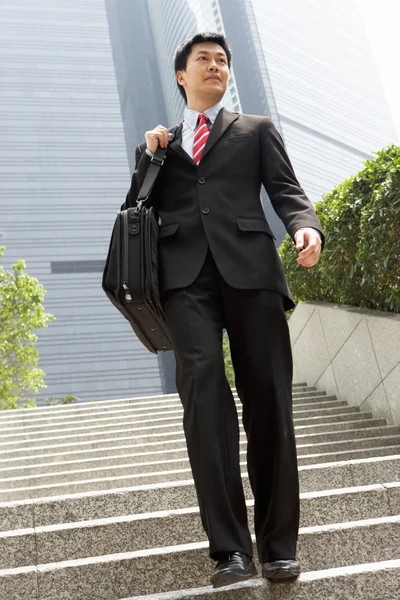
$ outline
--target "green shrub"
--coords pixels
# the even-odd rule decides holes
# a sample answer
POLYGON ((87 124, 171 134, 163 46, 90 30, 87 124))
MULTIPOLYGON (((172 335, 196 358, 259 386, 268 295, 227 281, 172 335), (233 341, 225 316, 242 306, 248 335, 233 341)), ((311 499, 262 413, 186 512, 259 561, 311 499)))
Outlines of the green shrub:
POLYGON ((297 252, 291 238, 287 235, 279 250, 290 288, 296 301, 323 301, 394 312, 400 312, 400 147, 393 145, 376 153, 376 158, 365 162, 363 170, 335 187, 330 193, 324 194, 323 199, 314 206, 325 234, 325 246, 318 264, 311 268, 304 268, 296 262, 297 252))
POLYGON ((49 397, 44 399, 45 404, 49 406, 52 405, 67 404, 71 403, 78 402, 80 401, 79 397, 72 395, 67 395, 59 399, 58 400, 54 394, 53 395, 49 397))

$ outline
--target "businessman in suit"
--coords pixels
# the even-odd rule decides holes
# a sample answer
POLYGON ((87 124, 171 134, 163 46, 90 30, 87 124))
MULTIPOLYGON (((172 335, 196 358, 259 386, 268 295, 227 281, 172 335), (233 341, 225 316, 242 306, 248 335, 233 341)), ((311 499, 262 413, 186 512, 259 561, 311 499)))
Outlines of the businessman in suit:
POLYGON ((202 523, 209 540, 209 555, 216 561, 211 581, 217 587, 248 579, 256 574, 239 463, 239 427, 234 399, 225 375, 222 345, 223 328, 228 331, 237 392, 243 407, 242 421, 247 437, 247 468, 255 501, 254 520, 257 548, 264 578, 271 580, 294 579, 301 573, 296 551, 299 522, 299 485, 292 408, 292 355, 285 311, 295 306, 274 243, 274 236, 265 217, 260 198, 261 184, 267 190, 273 206, 299 251, 297 262, 307 269, 317 263, 324 241, 324 235, 311 203, 297 180, 280 135, 269 117, 232 113, 220 103, 227 87, 232 57, 227 40, 219 34, 204 33, 186 40, 175 52, 176 81, 186 103, 183 122, 170 129, 160 125, 145 133, 145 141, 136 148, 136 167, 123 208, 134 206, 137 195, 158 144, 167 150, 166 159, 150 198, 159 216, 159 270, 162 299, 176 359, 176 384, 184 409, 183 421, 189 457, 198 498, 202 523))

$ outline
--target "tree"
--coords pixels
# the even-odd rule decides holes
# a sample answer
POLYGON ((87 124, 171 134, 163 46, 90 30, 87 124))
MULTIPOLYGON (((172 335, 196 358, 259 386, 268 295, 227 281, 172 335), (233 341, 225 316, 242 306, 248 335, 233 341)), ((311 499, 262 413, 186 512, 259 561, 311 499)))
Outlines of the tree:
MULTIPOLYGON (((36 405, 35 400, 29 396, 33 393, 37 393, 40 387, 47 387, 43 380, 45 373, 37 367, 39 357, 37 349, 37 337, 33 331, 47 326, 56 317, 44 312, 43 301, 46 291, 37 279, 24 272, 26 265, 24 260, 18 260, 8 271, 0 264, 0 409, 7 409, 23 407, 32 407, 36 405)), ((0 247, 0 259, 3 255, 6 247, 0 247)))

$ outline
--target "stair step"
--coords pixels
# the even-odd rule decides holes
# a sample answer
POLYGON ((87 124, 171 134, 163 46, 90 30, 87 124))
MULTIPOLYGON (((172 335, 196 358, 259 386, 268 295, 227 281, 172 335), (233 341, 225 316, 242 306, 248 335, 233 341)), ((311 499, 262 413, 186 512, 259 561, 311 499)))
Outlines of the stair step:
MULTIPOLYGON (((166 411, 162 409, 144 413, 142 412, 132 414, 124 412, 122 416, 115 414, 101 413, 95 418, 84 418, 80 416, 73 419, 53 420, 46 419, 44 422, 35 424, 30 421, 24 423, 18 422, 18 424, 13 423, 7 424, 0 431, 0 439, 10 439, 14 436, 18 436, 33 437, 39 434, 43 435, 51 433, 54 434, 67 432, 68 430, 77 431, 83 431, 92 429, 95 431, 103 427, 117 427, 123 425, 128 425, 137 427, 146 425, 150 423, 155 425, 182 423, 183 413, 183 408, 176 408, 166 411)), ((352 407, 347 407, 354 409, 348 413, 359 414, 369 414, 372 418, 372 413, 361 413, 352 407)), ((242 414, 242 406, 238 404, 237 411, 240 417, 242 414)), ((295 418, 298 412, 298 410, 294 414, 295 418)), ((324 418, 322 414, 320 418, 324 418)))
MULTIPOLYGON (((110 477, 116 476, 147 477, 155 477, 159 482, 163 476, 167 477, 181 471, 190 472, 190 468, 180 465, 175 469, 168 466, 165 470, 149 469, 145 466, 132 463, 125 463, 121 465, 117 465, 101 467, 92 467, 79 470, 58 470, 53 473, 36 473, 32 475, 1 477, 0 482, 0 493, 7 489, 18 488, 32 486, 32 490, 36 486, 51 485, 55 483, 83 480, 96 479, 103 476, 110 477), (132 471, 136 468, 137 473, 132 471)), ((320 453, 324 451, 333 452, 333 444, 341 444, 341 450, 364 447, 368 447, 376 445, 400 445, 400 435, 396 430, 393 434, 392 428, 371 427, 364 429, 318 434, 302 435, 298 436, 298 453, 303 455, 320 453)), ((242 438, 242 446, 247 443, 242 438)))
MULTIPOLYGON (((56 424, 34 427, 29 424, 15 427, 5 424, 3 428, 0 432, 1 446, 5 446, 14 440, 18 441, 24 439, 45 439, 50 436, 59 436, 66 435, 71 431, 81 430, 83 434, 89 431, 93 431, 93 435, 102 430, 106 430, 114 428, 121 428, 121 425, 130 425, 130 430, 135 430, 135 419, 132 421, 128 419, 118 419, 114 426, 108 418, 104 424, 98 424, 96 417, 91 420, 77 425, 74 421, 70 421, 66 424, 62 424, 59 428, 56 424)), ((300 404, 295 404, 295 408, 302 410, 312 408, 330 408, 334 406, 346 406, 345 402, 338 401, 334 396, 326 396, 324 397, 317 397, 311 400, 302 399, 300 404)), ((151 412, 146 414, 149 421, 153 422, 151 412)), ((182 418, 177 417, 175 422, 182 422, 182 418)), ((238 412, 241 413, 241 405, 238 405, 238 412)), ((164 418, 168 418, 168 413, 166 413, 164 418)))
MULTIPOLYGON (((20 460, 13 463, 9 462, 9 466, 5 467, 6 461, 2 462, 0 470, 0 489, 5 480, 10 478, 19 479, 27 477, 59 475, 66 472, 71 473, 77 471, 85 473, 89 470, 103 469, 108 471, 112 468, 118 469, 125 468, 132 472, 142 472, 158 470, 164 470, 188 465, 188 458, 186 446, 182 446, 173 450, 157 452, 156 456, 154 452, 138 453, 135 445, 115 449, 119 452, 112 453, 108 447, 106 453, 102 452, 96 458, 82 458, 77 460, 33 462, 29 464, 28 459, 25 464, 20 460)), ((298 455, 298 465, 329 460, 326 455, 344 454, 350 458, 351 450, 336 451, 338 452, 315 453, 310 455, 298 455)), ((246 457, 246 442, 242 440, 240 454, 243 461, 246 457)), ((368 451, 363 449, 355 452, 368 451)))
MULTIPOLYGON (((103 427, 96 431, 95 428, 90 428, 85 431, 75 433, 63 431, 57 436, 55 431, 53 435, 46 434, 42 436, 33 434, 27 437, 23 434, 18 436, 4 436, 0 445, 0 454, 4 450, 9 450, 15 447, 19 448, 24 447, 27 449, 36 447, 46 442, 50 442, 54 445, 66 443, 68 441, 77 443, 94 442, 99 442, 103 444, 107 441, 116 441, 116 439, 126 439, 128 436, 137 440, 161 439, 170 436, 176 436, 183 435, 183 429, 182 424, 178 425, 161 425, 157 426, 149 425, 141 427, 129 426, 119 426, 115 429, 112 427, 103 427)), ((367 435, 360 433, 369 429, 376 429, 376 435, 386 435, 400 433, 400 426, 395 426, 385 425, 385 420, 380 419, 381 426, 375 427, 368 427, 357 429, 356 437, 367 435), (381 433, 377 431, 381 429, 381 433)), ((347 439, 352 436, 348 432, 344 431, 345 425, 344 424, 341 431, 327 432, 323 434, 301 434, 299 429, 296 430, 296 438, 303 439, 306 435, 310 436, 314 435, 316 443, 319 440, 318 436, 324 435, 325 439, 347 439)), ((242 434, 244 437, 244 432, 242 428, 242 434)))
MULTIPOLYGON (((399 437, 397 433, 396 435, 385 435, 368 438, 360 436, 352 440, 340 440, 316 443, 304 438, 297 445, 299 454, 301 455, 353 450, 357 449, 399 445, 399 437)), ((83 443, 69 444, 65 446, 60 444, 45 446, 38 449, 43 453, 42 456, 46 456, 55 451, 61 450, 79 450, 84 449, 98 453, 110 451, 120 453, 120 450, 130 446, 131 449, 133 440, 131 436, 127 436, 122 438, 83 443)), ((163 436, 151 441, 146 441, 147 437, 140 439, 134 446, 136 450, 136 454, 143 453, 141 454, 156 452, 161 453, 185 448, 185 439, 183 433, 179 436, 163 436)), ((246 446, 245 436, 241 436, 240 447, 244 449, 246 446)), ((27 448, 20 449, 25 453, 27 448)), ((33 454, 31 449, 28 451, 33 454)))
MULTIPOLYGON (((398 480, 400 471, 399 455, 385 456, 299 466, 299 474, 301 491, 315 491, 323 489, 349 487, 353 485, 364 485, 398 480)), ((2 502, 55 496, 59 495, 82 494, 86 493, 141 486, 152 489, 155 484, 167 485, 179 481, 193 481, 191 472, 189 468, 182 468, 165 471, 133 475, 132 474, 80 480, 76 479, 51 484, 32 485, 32 481, 28 487, 21 487, 21 481, 15 482, 15 486, 0 490, 0 508, 2 502)), ((242 462, 242 474, 247 497, 250 497, 251 493, 247 475, 244 471, 246 465, 242 462)))
MULTIPOLYGON (((0 412, 0 422, 16 419, 27 419, 41 417, 49 417, 56 415, 78 414, 85 411, 89 414, 95 413, 99 410, 101 411, 114 410, 122 406, 134 407, 147 406, 151 407, 155 404, 180 403, 179 395, 175 393, 155 396, 149 396, 92 402, 81 402, 64 405, 39 406, 41 407, 8 410, 0 412)), ((301 395, 316 394, 325 395, 326 391, 317 391, 314 386, 293 386, 293 398, 301 395)), ((239 398, 236 391, 233 387, 232 392, 235 398, 239 398)))
MULTIPOLYGON (((125 466, 121 469, 101 470, 97 471, 89 469, 82 473, 72 471, 62 475, 41 477, 6 479, 1 481, 2 489, 0 489, 0 502, 5 501, 29 498, 34 498, 59 494, 75 493, 109 489, 115 486, 119 487, 123 486, 142 485, 174 481, 184 479, 191 479, 192 475, 189 467, 169 468, 161 471, 149 470, 143 473, 132 473, 131 469, 125 466)), ((346 446, 350 449, 359 449, 382 445, 382 438, 373 438, 365 440, 359 440, 346 442, 346 446)), ((320 444, 302 448, 303 452, 314 453, 318 450, 327 452, 333 445, 320 444)), ((312 461, 312 464, 304 464, 301 468, 330 464, 325 461, 312 461)), ((343 449, 343 443, 336 442, 337 448, 343 449)), ((240 466, 245 470, 245 461, 240 466)), ((399 444, 397 439, 396 452, 399 444)), ((388 443, 393 440, 387 438, 388 443)), ((376 454, 382 455, 381 451, 376 454)))
MULTIPOLYGON (((208 581, 214 566, 208 555, 208 543, 201 523, 182 425, 183 411, 178 394, 121 399, 0 412, 0 600, 12 600, 84 600, 153 600, 204 599, 210 595, 223 600, 285 600, 324 596, 337 600, 378 600, 382 597, 400 599, 400 429, 331 395, 300 382, 293 386, 293 411, 299 468, 301 503, 298 555, 303 571, 298 581, 274 586, 259 577, 239 585, 212 591, 208 581)), ((251 530, 253 526, 253 497, 246 469, 246 436, 240 424, 241 468, 251 530)), ((243 408, 236 391, 232 389, 240 423, 243 408)))
MULTIPOLYGON (((63 423, 71 423, 82 420, 93 421, 101 418, 108 419, 112 419, 116 417, 134 416, 138 414, 146 415, 150 416, 158 411, 163 414, 166 413, 182 412, 182 408, 181 401, 177 398, 168 398, 170 399, 153 401, 150 405, 141 405, 137 406, 130 404, 125 407, 114 406, 103 409, 100 405, 96 411, 92 408, 74 410, 74 405, 56 410, 57 406, 52 413, 38 409, 31 409, 37 411, 32 414, 25 410, 7 411, 6 415, 0 414, 0 429, 20 426, 33 427, 40 425, 63 423)), ((312 398, 326 398, 326 395, 320 392, 312 398)), ((234 395, 236 405, 241 408, 241 403, 237 396, 238 395, 234 395)))
MULTIPOLYGON (((11 487, 14 487, 14 483, 25 479, 29 482, 38 479, 43 483, 46 478, 54 478, 58 480, 67 473, 73 479, 80 478, 84 479, 104 475, 109 476, 113 474, 118 476, 126 472, 132 474, 143 474, 166 471, 172 469, 189 468, 189 461, 186 448, 182 447, 165 456, 163 452, 156 456, 152 453, 146 453, 139 455, 125 453, 118 456, 106 456, 96 459, 80 460, 73 462, 57 462, 37 464, 29 467, 20 466, 0 469, 0 489, 7 487, 7 482, 11 482, 11 487)), ((400 440, 396 446, 376 448, 365 448, 345 450, 338 450, 333 452, 325 451, 302 455, 298 453, 298 465, 313 464, 323 462, 331 462, 339 456, 343 460, 361 456, 365 457, 396 453, 400 445, 400 440)), ((242 449, 240 455, 243 465, 246 458, 246 449, 242 449)), ((241 448, 246 445, 242 443, 241 448)))
POLYGON ((133 596, 121 600, 293 600, 309 600, 313 598, 332 600, 363 600, 380 600, 384 598, 395 600, 399 599, 400 560, 378 562, 361 564, 318 571, 311 571, 304 573, 294 582, 283 582, 278 585, 273 585, 259 577, 253 579, 243 583, 218 589, 214 589, 210 586, 199 588, 142 596, 133 596))
MULTIPOLYGON (((347 413, 359 413, 358 407, 349 407, 346 402, 327 402, 323 409, 314 407, 309 409, 307 404, 306 409, 294 410, 294 417, 295 421, 299 419, 347 413)), ((95 448, 98 443, 97 441, 91 441, 79 443, 75 441, 71 443, 62 445, 62 444, 55 445, 51 444, 37 447, 30 445, 29 449, 29 453, 32 457, 37 454, 43 454, 47 453, 53 455, 56 449, 58 453, 61 451, 75 450, 84 451, 84 448, 95 448)), ((0 441, 0 455, 3 460, 14 459, 19 456, 23 456, 27 453, 27 448, 22 442, 10 445, 8 444, 2 445, 0 441)), ((132 441, 132 436, 128 436, 125 440, 120 440, 118 444, 127 440, 132 441)))
MULTIPOLYGON (((101 452, 103 457, 103 452, 96 450, 78 450, 75 452, 53 452, 50 454, 36 454, 31 455, 31 449, 28 454, 16 457, 13 455, 8 458, 0 458, 0 468, 6 467, 17 466, 21 464, 28 467, 31 465, 39 464, 41 460, 47 463, 60 461, 67 462, 71 460, 87 457, 90 458, 101 452)), ((353 421, 362 422, 360 421, 372 420, 372 413, 348 412, 343 414, 318 416, 295 419, 295 426, 317 424, 343 423, 353 421)), ((131 445, 125 445, 122 447, 125 451, 131 449, 136 449, 136 444, 131 445)), ((111 449, 107 449, 107 454, 110 455, 111 449)), ((121 451, 115 448, 116 453, 121 451)), ((21 448, 21 453, 25 450, 21 448)))
MULTIPOLYGON (((95 600, 111 600, 134 594, 139 595, 175 591, 177 586, 181 589, 208 585, 212 566, 208 554, 208 542, 200 542, 139 551, 106 555, 37 565, 36 570, 41 600, 52 600, 57 589, 57 600, 95 600)), ((395 560, 399 559, 400 516, 388 517, 306 528, 301 528, 299 534, 298 557, 302 565, 303 572, 344 567, 350 564, 355 564, 395 560)), ((22 576, 29 576, 31 567, 27 567, 28 571, 14 573, 20 575, 21 591, 24 592, 22 576)), ((0 570, 0 582, 4 575, 13 576, 13 568, 5 572, 0 570)))
MULTIPOLYGON (((295 582, 273 585, 259 577, 243 583, 214 590, 210 585, 206 586, 156 594, 136 595, 132 597, 132 591, 125 591, 129 596, 122 599, 120 595, 113 595, 113 586, 110 582, 108 594, 103 597, 88 595, 83 600, 280 600, 310 600, 310 598, 326 598, 330 600, 348 600, 350 595, 353 600, 382 600, 382 589, 385 599, 398 600, 398 585, 400 574, 400 560, 367 563, 317 571, 303 572, 295 582)), ((9 600, 37 600, 39 591, 36 566, 7 571, 0 579, 0 597, 9 600)), ((47 597, 40 596, 41 600, 54 600, 50 580, 46 588, 47 597)), ((69 595, 57 596, 57 600, 70 600, 69 595)), ((208 562, 209 574, 212 568, 208 562)), ((39 580, 43 580, 42 573, 39 580)))
MULTIPOLYGON (((9 531, 0 533, 0 569, 10 569, 40 563, 60 562, 109 554, 124 553, 160 547, 206 541, 206 536, 202 527, 198 507, 190 507, 156 512, 99 518, 85 521, 9 531)), ((331 490, 301 495, 301 527, 318 527, 334 523, 396 516, 391 510, 388 491, 382 484, 355 488, 331 490)), ((253 500, 248 500, 250 530, 254 532, 253 515, 253 500)), ((400 483, 392 484, 391 492, 400 498, 400 483)), ((315 552, 320 553, 321 549, 316 547, 315 552)))
MULTIPOLYGON (((115 424, 106 424, 78 426, 53 431, 49 430, 32 432, 28 431, 25 432, 2 434, 2 443, 9 443, 15 441, 24 441, 27 445, 31 441, 48 440, 50 435, 52 440, 59 438, 85 436, 81 439, 86 439, 86 434, 92 437, 100 437, 105 434, 109 435, 115 432, 116 434, 123 433, 127 430, 135 437, 143 432, 154 433, 167 431, 181 433, 183 429, 182 420, 182 418, 169 420, 168 417, 161 421, 148 420, 140 423, 131 423, 124 421, 119 422, 115 424)), ((309 423, 295 424, 295 428, 296 432, 329 431, 329 426, 334 430, 351 428, 347 422, 342 421, 332 424, 330 420, 328 423, 309 423)), ((379 418, 371 418, 355 424, 356 427, 365 426, 386 426, 386 419, 379 418)), ((354 425, 354 421, 350 421, 354 425)))
MULTIPOLYGON (((51 452, 40 454, 40 448, 29 449, 29 454, 21 454, 28 451, 22 447, 16 457, 17 450, 7 458, 0 458, 0 468, 23 465, 28 467, 43 462, 50 464, 60 462, 70 462, 89 459, 94 459, 95 457, 104 458, 103 450, 94 450, 90 449, 84 450, 78 450, 67 452, 54 452, 53 448, 51 452)), ((357 420, 372 419, 371 413, 350 412, 344 414, 321 416, 323 417, 308 417, 304 419, 295 420, 295 423, 303 425, 310 423, 316 423, 314 424, 357 420)), ((119 454, 124 450, 124 455, 132 455, 132 451, 137 450, 137 444, 126 444, 115 448, 111 447, 107 448, 107 456, 119 454)), ((186 446, 183 446, 176 451, 186 451, 186 446)), ((136 456, 141 453, 133 452, 136 456)), ((171 452, 169 449, 164 452, 171 452)), ((3 452, 0 456, 4 456, 3 452)))

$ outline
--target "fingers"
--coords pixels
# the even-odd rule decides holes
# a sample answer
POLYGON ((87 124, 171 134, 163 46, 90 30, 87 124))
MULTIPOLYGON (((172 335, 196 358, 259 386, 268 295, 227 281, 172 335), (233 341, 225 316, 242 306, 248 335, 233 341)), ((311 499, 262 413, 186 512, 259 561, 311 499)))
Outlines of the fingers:
POLYGON ((159 125, 152 130, 146 132, 145 135, 146 145, 149 150, 154 153, 157 148, 158 143, 161 148, 166 148, 168 143, 168 129, 161 125, 159 125))
POLYGON ((300 251, 299 256, 299 258, 307 259, 308 258, 314 253, 318 250, 320 249, 320 245, 313 241, 308 244, 305 249, 300 251))
POLYGON ((299 232, 296 236, 296 249, 300 251, 297 260, 298 264, 305 267, 309 267, 313 266, 318 263, 322 244, 320 239, 317 235, 313 235, 307 232, 299 232))
POLYGON ((300 231, 301 232, 296 233, 295 240, 296 238, 296 248, 297 250, 301 250, 303 248, 304 244, 304 233, 300 231))
POLYGON ((299 253, 297 260, 298 264, 305 267, 309 267, 313 266, 318 263, 321 250, 321 242, 317 239, 313 239, 306 248, 299 253))
POLYGON ((314 266, 318 263, 319 259, 319 253, 315 256, 314 256, 307 260, 298 258, 297 261, 301 266, 309 268, 310 267, 314 266))
POLYGON ((155 129, 154 131, 158 133, 157 134, 159 140, 160 146, 165 149, 168 143, 168 133, 169 133, 167 128, 161 125, 158 125, 155 129))

